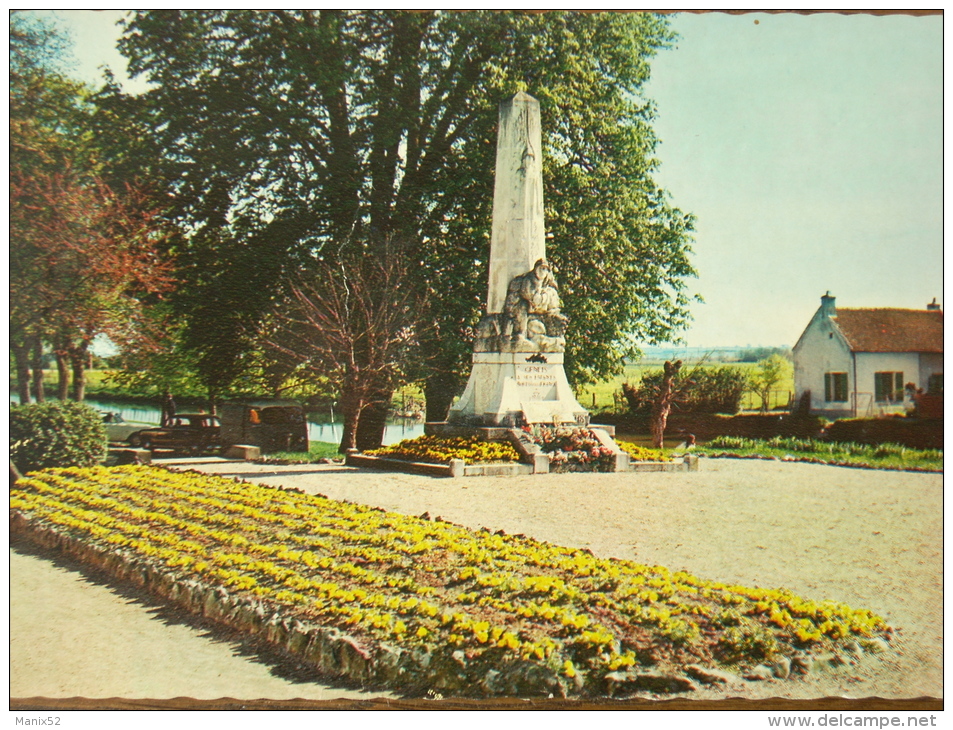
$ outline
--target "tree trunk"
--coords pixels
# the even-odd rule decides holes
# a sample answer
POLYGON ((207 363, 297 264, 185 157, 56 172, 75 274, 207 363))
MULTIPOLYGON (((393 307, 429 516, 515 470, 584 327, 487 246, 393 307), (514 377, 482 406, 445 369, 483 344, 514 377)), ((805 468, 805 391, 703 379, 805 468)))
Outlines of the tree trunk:
POLYGON ((342 440, 339 445, 339 453, 345 454, 350 450, 357 449, 357 435, 362 408, 362 399, 345 386, 341 394, 340 405, 343 424, 342 440))
POLYGON ((664 434, 667 424, 667 419, 671 410, 671 404, 673 399, 674 381, 682 364, 681 360, 674 362, 664 362, 664 376, 653 406, 650 427, 654 448, 662 449, 664 445, 664 434))
POLYGON ((18 345, 11 343, 11 348, 13 351, 15 360, 17 377, 17 393, 21 404, 28 404, 30 401, 30 368, 29 345, 18 345))
POLYGON ((670 413, 670 404, 667 404, 653 409, 650 425, 650 430, 654 448, 661 449, 664 447, 664 434, 667 424, 667 419, 670 413))
POLYGON ((44 374, 42 356, 42 342, 38 338, 34 341, 33 348, 33 355, 31 364, 32 372, 33 394, 37 403, 45 401, 44 374))
POLYGON ((361 411, 357 427, 356 440, 357 447, 361 452, 382 447, 393 389, 376 390, 372 399, 361 411))
POLYGON ((208 395, 209 411, 210 415, 217 415, 217 396, 215 390, 210 387, 208 391, 208 395))
POLYGON ((69 393, 70 377, 69 360, 67 352, 61 348, 55 349, 55 355, 58 377, 57 396, 60 402, 64 402, 68 399, 69 393))
POLYGON ((72 399, 77 402, 83 402, 85 398, 86 378, 86 372, 88 361, 88 342, 83 341, 81 345, 74 347, 70 349, 70 357, 72 373, 72 399))
POLYGON ((425 382, 424 389, 426 404, 426 422, 443 422, 447 420, 449 411, 460 385, 460 380, 458 376, 452 373, 433 373, 425 382))

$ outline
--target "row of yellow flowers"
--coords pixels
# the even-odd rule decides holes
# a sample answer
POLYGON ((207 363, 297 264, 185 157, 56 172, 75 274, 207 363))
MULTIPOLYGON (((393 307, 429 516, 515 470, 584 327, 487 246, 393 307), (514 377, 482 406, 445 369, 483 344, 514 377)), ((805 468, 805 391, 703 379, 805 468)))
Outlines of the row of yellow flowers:
POLYGON ((887 629, 880 617, 838 603, 806 601, 786 591, 734 586, 704 581, 687 574, 620 560, 600 559, 584 551, 547 544, 529 538, 478 531, 315 496, 189 472, 173 472, 148 466, 50 470, 29 475, 12 489, 10 508, 68 530, 75 535, 157 560, 186 576, 193 575, 284 607, 289 616, 313 619, 342 627, 365 637, 429 648, 463 648, 469 657, 488 651, 544 662, 573 677, 580 671, 602 673, 637 663, 656 642, 674 642, 716 659, 726 611, 773 631, 783 651, 855 635, 869 636, 887 629))
POLYGON ((473 437, 442 437, 431 435, 424 435, 413 439, 407 439, 395 444, 366 452, 368 455, 427 463, 447 464, 452 459, 461 459, 468 463, 517 462, 521 456, 509 442, 483 441, 473 437))

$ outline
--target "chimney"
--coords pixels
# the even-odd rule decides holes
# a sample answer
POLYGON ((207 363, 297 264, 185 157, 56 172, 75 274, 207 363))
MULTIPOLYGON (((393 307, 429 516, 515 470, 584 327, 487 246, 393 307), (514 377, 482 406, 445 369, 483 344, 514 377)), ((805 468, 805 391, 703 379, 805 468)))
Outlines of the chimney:
POLYGON ((941 309, 941 305, 937 303, 935 296, 931 303, 927 304, 926 309, 929 311, 938 311, 941 309))
POLYGON ((831 296, 829 290, 825 295, 821 297, 821 311, 824 316, 833 317, 837 314, 835 303, 836 300, 834 296, 831 296))

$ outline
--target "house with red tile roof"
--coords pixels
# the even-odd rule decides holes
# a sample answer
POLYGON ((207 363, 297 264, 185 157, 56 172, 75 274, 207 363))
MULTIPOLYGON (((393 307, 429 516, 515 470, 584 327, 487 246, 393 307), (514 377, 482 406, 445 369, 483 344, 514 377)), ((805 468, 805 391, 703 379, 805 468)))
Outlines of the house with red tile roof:
POLYGON ((943 352, 943 314, 935 299, 923 310, 879 308, 861 309, 837 309, 833 295, 821 296, 821 305, 793 349, 796 402, 809 399, 811 412, 830 417, 869 417, 891 413, 901 413, 914 406, 908 384, 918 391, 942 394, 943 352))

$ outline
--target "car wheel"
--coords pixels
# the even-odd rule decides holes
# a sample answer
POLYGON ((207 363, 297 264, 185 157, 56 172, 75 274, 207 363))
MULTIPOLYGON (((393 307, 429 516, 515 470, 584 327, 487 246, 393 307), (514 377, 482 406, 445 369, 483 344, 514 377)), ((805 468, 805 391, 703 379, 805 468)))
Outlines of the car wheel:
POLYGON ((142 445, 142 439, 138 433, 134 433, 128 437, 128 442, 130 446, 134 447, 138 447, 142 445))
POLYGON ((152 445, 151 440, 147 437, 142 437, 140 440, 140 445, 142 449, 148 450, 152 450, 152 445))

